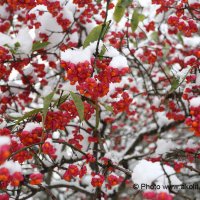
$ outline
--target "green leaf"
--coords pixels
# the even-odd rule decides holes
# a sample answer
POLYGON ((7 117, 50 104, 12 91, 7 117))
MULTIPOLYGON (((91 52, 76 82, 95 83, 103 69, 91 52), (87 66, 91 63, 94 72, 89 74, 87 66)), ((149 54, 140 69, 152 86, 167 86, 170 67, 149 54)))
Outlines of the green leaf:
POLYGON ((105 109, 108 111, 113 112, 113 107, 108 105, 104 105, 105 109))
POLYGON ((37 41, 33 43, 32 48, 32 52, 39 50, 44 48, 50 44, 50 42, 45 42, 37 41))
POLYGON ((98 40, 101 35, 101 39, 100 37, 101 40, 105 35, 107 32, 109 28, 109 24, 111 23, 107 22, 106 25, 102 24, 99 25, 92 29, 92 30, 88 35, 84 42, 83 47, 83 48, 87 48, 85 47, 89 46, 89 44, 98 40), (103 31, 102 29, 103 27, 103 31))
POLYGON ((104 59, 103 58, 104 53, 105 55, 106 49, 106 48, 104 44, 99 55, 100 60, 104 59))
POLYGON ((184 46, 184 41, 180 32, 177 34, 177 36, 182 45, 184 46))
POLYGON ((175 91, 179 86, 179 79, 175 77, 174 76, 171 84, 171 88, 169 92, 171 93, 175 91))
POLYGON ((143 14, 139 14, 137 9, 136 8, 132 15, 131 24, 132 33, 133 32, 135 32, 138 27, 140 21, 142 21, 146 18, 145 17, 143 14))
POLYGON ((44 124, 48 110, 49 107, 52 101, 52 99, 55 93, 55 91, 52 92, 45 97, 44 96, 43 107, 43 126, 44 124))
POLYGON ((15 48, 19 48, 21 46, 19 42, 17 42, 14 44, 15 48))
POLYGON ((158 33, 159 32, 155 31, 151 34, 152 41, 153 40, 156 42, 158 42, 159 36, 158 38, 158 33))
POLYGON ((35 109, 31 111, 24 114, 22 118, 21 116, 16 122, 15 125, 19 124, 20 122, 28 118, 33 116, 34 115, 40 113, 38 112, 42 112, 43 109, 41 108, 37 108, 39 109, 35 109))
MULTIPOLYGON (((163 48, 163 55, 164 61, 166 59, 170 49, 170 46, 167 42, 163 48)), ((167 73, 169 74, 170 69, 167 73)))
POLYGON ((134 1, 132 0, 118 0, 118 3, 117 4, 122 7, 126 8, 134 1))
POLYGON ((126 8, 121 6, 120 5, 121 0, 119 0, 115 8, 113 16, 114 20, 118 23, 121 19, 123 16, 125 12, 126 8))
POLYGON ((132 2, 132 0, 118 0, 118 1, 115 8, 113 16, 114 20, 118 23, 122 18, 124 15, 126 9, 132 2))
POLYGON ((21 48, 21 46, 19 42, 17 42, 14 44, 14 48, 10 46, 7 44, 4 45, 4 46, 9 48, 9 49, 12 54, 17 54, 17 52, 19 48, 20 46, 21 48))
POLYGON ((70 94, 73 100, 79 115, 81 121, 85 120, 84 119, 84 105, 82 100, 79 95, 76 94, 72 92, 70 92, 70 94))

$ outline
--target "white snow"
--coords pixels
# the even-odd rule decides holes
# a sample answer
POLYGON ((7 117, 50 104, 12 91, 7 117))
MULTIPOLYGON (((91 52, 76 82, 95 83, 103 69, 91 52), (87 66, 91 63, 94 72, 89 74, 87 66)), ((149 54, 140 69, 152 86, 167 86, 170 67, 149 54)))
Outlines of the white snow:
MULTIPOLYGON (((165 185, 169 185, 169 181, 162 168, 160 162, 156 162, 154 163, 149 161, 143 160, 141 160, 136 166, 133 171, 132 176, 132 180, 135 184, 139 184, 140 187, 142 183, 143 184, 152 185, 153 183, 153 181, 156 185, 160 185, 160 190, 167 190, 162 188, 165 185)), ((175 174, 175 170, 171 167, 166 165, 163 165, 164 169, 166 172, 170 177, 170 181, 172 185, 180 185, 181 183, 181 181, 179 180, 175 174)))
POLYGON ((26 124, 24 129, 22 130, 26 131, 30 131, 30 132, 36 128, 38 127, 42 127, 41 123, 38 123, 30 122, 26 124))
POLYGON ((156 97, 153 99, 153 105, 157 107, 159 107, 161 103, 161 102, 160 98, 156 97))
POLYGON ((0 124, 0 129, 4 129, 2 128, 6 127, 7 124, 5 120, 3 118, 3 120, 0 124))
POLYGON ((196 97, 195 97, 190 100, 190 106, 196 107, 200 106, 200 96, 196 97))
POLYGON ((10 172, 12 174, 16 172, 21 172, 22 171, 22 167, 21 166, 18 162, 14 162, 10 160, 11 161, 7 161, 2 165, 0 165, 0 168, 4 168, 4 167, 8 169, 10 172))
POLYGON ((6 9, 7 7, 8 9, 8 4, 4 3, 4 4, 0 6, 0 18, 3 19, 8 19, 8 18, 10 14, 6 9))
POLYGON ((180 64, 177 63, 173 65, 171 71, 171 72, 175 77, 179 78, 179 82, 181 82, 189 72, 190 71, 190 67, 188 66, 187 68, 181 69, 181 68, 180 64))
POLYGON ((23 116, 21 113, 15 112, 13 112, 8 115, 14 118, 24 117, 23 116))
POLYGON ((124 56, 121 55, 113 57, 109 65, 114 68, 119 68, 119 69, 123 68, 128 67, 128 65, 127 60, 124 56))
POLYGON ((183 36, 183 38, 184 44, 188 44, 186 45, 190 46, 194 48, 200 46, 200 37, 196 36, 190 37, 192 38, 186 37, 183 36))
POLYGON ((170 120, 166 117, 166 113, 164 112, 157 112, 156 114, 157 118, 157 122, 160 128, 169 124, 172 122, 174 121, 170 119, 170 120))
POLYGON ((196 142, 192 139, 189 139, 187 142, 187 143, 185 147, 190 148, 197 148, 198 147, 198 143, 194 143, 196 142))
POLYGON ((25 28, 20 29, 16 37, 17 38, 12 39, 10 36, 0 33, 0 46, 8 45, 12 48, 14 48, 16 43, 19 43, 20 45, 20 46, 17 51, 17 53, 24 54, 28 54, 30 53, 32 48, 32 44, 33 42, 31 37, 29 33, 29 29, 27 27, 23 27, 25 28))
POLYGON ((76 64, 87 61, 90 62, 91 58, 91 51, 87 48, 85 49, 69 49, 64 52, 61 52, 61 60, 63 60, 67 62, 70 62, 76 64))
POLYGON ((12 44, 12 40, 8 35, 1 33, 0 34, 0 46, 4 46, 6 44, 11 45, 12 44))
POLYGON ((9 145, 11 141, 10 142, 10 137, 6 136, 0 136, 0 146, 7 145, 9 145))
MULTIPOLYGON (((96 52, 97 42, 97 41, 90 43, 90 45, 85 49, 89 49, 91 53, 91 55, 95 53, 96 52)), ((98 48, 99 52, 100 52, 103 47, 103 42, 101 41, 100 40, 98 48)))
POLYGON ((69 94, 70 90, 71 91, 75 93, 77 92, 76 85, 77 87, 77 84, 73 85, 71 85, 69 81, 67 81, 63 83, 62 84, 60 88, 60 89, 65 91, 66 94, 69 94))
POLYGON ((112 46, 108 46, 108 48, 106 45, 106 51, 104 55, 105 56, 114 57, 120 55, 119 51, 113 47, 112 46))
POLYGON ((103 156, 109 159, 115 163, 117 163, 121 160, 123 156, 122 153, 121 153, 117 151, 113 150, 108 152, 103 156))
POLYGON ((199 0, 188 0, 188 4, 199 3, 199 0))
POLYGON ((32 42, 33 44, 32 38, 29 33, 29 29, 26 27, 21 29, 20 29, 18 34, 15 40, 14 39, 14 43, 17 42, 21 43, 20 44, 19 51, 18 49, 19 53, 23 53, 28 54, 31 52, 32 46, 32 42))
POLYGON ((145 0, 147 1, 139 0, 138 0, 139 4, 143 7, 147 7, 151 6, 152 2, 151 0, 145 0))
POLYGON ((157 147, 155 153, 156 154, 158 155, 166 153, 175 148, 175 145, 172 141, 163 139, 159 139, 158 141, 157 139, 156 145, 157 147))

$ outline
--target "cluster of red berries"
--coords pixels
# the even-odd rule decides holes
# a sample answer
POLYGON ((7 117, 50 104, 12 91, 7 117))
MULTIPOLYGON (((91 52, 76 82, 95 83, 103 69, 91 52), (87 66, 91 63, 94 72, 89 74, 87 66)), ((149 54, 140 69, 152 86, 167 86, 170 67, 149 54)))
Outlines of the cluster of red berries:
POLYGON ((42 145, 42 151, 43 153, 48 155, 52 158, 54 159, 58 156, 55 155, 56 150, 53 145, 49 142, 48 141, 46 142, 42 145))
POLYGON ((10 145, 4 145, 0 146, 0 165, 4 163, 9 157, 11 153, 10 150, 10 145))
POLYGON ((73 3, 78 5, 79 8, 85 7, 87 5, 92 3, 92 0, 73 0, 73 3))
POLYGON ((19 163, 23 163, 25 161, 32 159, 32 157, 33 157, 31 152, 27 150, 21 150, 26 147, 21 143, 19 143, 13 140, 12 142, 11 140, 11 148, 10 146, 11 153, 15 153, 15 155, 12 156, 12 158, 14 161, 18 161, 19 163), (16 152, 17 152, 19 153, 16 154, 16 152))
POLYGON ((13 68, 17 70, 20 74, 23 74, 23 70, 25 66, 26 66, 30 63, 30 59, 29 58, 26 58, 19 60, 15 62, 11 62, 10 64, 11 70, 13 68))
MULTIPOLYGON (((7 128, 3 128, 1 129, 0 130, 0 136, 10 136, 11 135, 11 131, 7 128)), ((1 122, 1 121, 0 120, 0 122, 1 122)))
POLYGON ((174 170, 178 173, 180 173, 181 169, 184 168, 184 163, 182 162, 178 162, 174 161, 174 167, 173 165, 174 170))
POLYGON ((42 183, 44 175, 40 173, 34 173, 30 175, 29 178, 29 183, 32 185, 38 185, 42 183))
POLYGON ((60 26, 62 27, 63 31, 66 31, 69 27, 71 23, 72 22, 68 19, 64 17, 62 13, 60 13, 56 18, 57 21, 60 26))
POLYGON ((74 119, 77 115, 78 117, 78 113, 75 105, 73 101, 71 100, 66 102, 65 102, 60 105, 59 109, 63 111, 67 112, 69 118, 72 119, 74 119))
POLYGON ((196 24, 194 20, 190 19, 188 21, 188 19, 184 17, 181 20, 179 17, 175 16, 170 16, 168 19, 168 24, 173 27, 175 28, 173 29, 177 29, 182 32, 183 32, 184 35, 188 37, 190 37, 192 34, 197 32, 198 30, 197 24, 196 24))
POLYGON ((45 64, 33 63, 32 64, 33 68, 34 66, 34 71, 37 75, 38 77, 42 78, 46 75, 45 68, 45 64))
MULTIPOLYGON (((11 97, 6 96, 2 96, 0 99, 0 105, 1 103, 0 110, 0 114, 3 114, 5 112, 9 105, 11 105, 11 97)), ((1 66, 0 68, 1 70, 1 66)))
POLYGON ((0 63, 0 79, 6 81, 8 81, 9 76, 11 72, 11 69, 5 66, 1 60, 0 63))
MULTIPOLYGON (((185 88, 184 92, 182 96, 183 99, 185 100, 189 100, 194 97, 199 95, 200 87, 199 85, 193 85, 189 88, 190 87, 185 88)), ((192 80, 194 80, 193 77, 192 80)))
POLYGON ((2 79, 6 81, 6 79, 7 81, 10 74, 11 70, 3 64, 4 62, 9 60, 13 57, 9 54, 9 51, 5 48, 1 46, 0 47, 0 79, 2 79))
POLYGON ((62 9, 59 1, 53 1, 45 0, 45 3, 44 1, 44 0, 43 0, 42 4, 46 5, 48 10, 52 15, 52 16, 56 16, 60 13, 61 9, 62 9))
POLYGON ((95 187, 101 187, 104 182, 105 179, 103 175, 99 174, 95 174, 92 179, 91 182, 92 186, 95 187))
POLYGON ((89 136, 88 138, 88 142, 91 143, 98 143, 98 138, 97 137, 89 136))
MULTIPOLYGON (((61 104, 59 108, 61 108, 59 109, 67 112, 65 113, 67 113, 70 120, 73 119, 78 116, 78 112, 76 107, 74 103, 74 101, 70 100, 66 102, 65 102, 62 104, 61 104)), ((86 102, 83 102, 84 106, 84 119, 89 120, 94 112, 94 109, 92 105, 86 102)))
POLYGON ((156 14, 157 14, 168 11, 170 6, 174 4, 175 0, 152 0, 152 4, 156 4, 161 6, 157 8, 159 9, 156 10, 156 14))
POLYGON ((112 46, 117 49, 120 49, 126 42, 126 40, 122 38, 125 38, 125 33, 118 31, 120 32, 113 32, 115 31, 111 32, 109 36, 107 37, 109 37, 109 41, 112 46))
POLYGON ((113 82, 111 83, 117 83, 121 81, 121 77, 128 73, 129 72, 129 68, 127 67, 128 68, 119 69, 108 66, 97 75, 94 77, 97 78, 102 82, 109 83, 113 82))
POLYGON ((104 97, 109 91, 109 85, 110 84, 106 83, 99 82, 93 78, 88 78, 85 80, 86 81, 82 83, 76 87, 77 89, 80 93, 82 95, 88 98, 90 98, 94 100, 98 99, 100 97, 104 97))
POLYGON ((86 61, 82 63, 75 64, 63 61, 61 63, 61 67, 63 67, 66 71, 67 72, 66 79, 70 80, 70 82, 73 86, 77 81, 79 84, 84 82, 87 78, 91 77, 92 73, 93 73, 93 69, 88 61, 86 61))
POLYGON ((156 22, 153 21, 149 22, 146 26, 145 24, 145 28, 147 32, 154 31, 155 29, 155 23, 156 22))
POLYGON ((32 102, 32 98, 30 96, 30 91, 28 90, 26 90, 18 94, 18 99, 15 100, 18 101, 21 108, 24 109, 24 106, 21 104, 22 100, 25 104, 28 104, 32 102), (21 102, 20 101, 21 99, 21 102))
POLYGON ((188 59, 184 61, 184 67, 190 66, 194 68, 197 68, 198 70, 199 63, 197 57, 198 59, 198 49, 197 51, 192 53, 195 55, 196 53, 196 57, 194 56, 190 56, 188 59))
POLYGON ((98 99, 100 97, 104 97, 109 91, 109 84, 112 83, 120 82, 122 76, 129 72, 129 68, 125 67, 121 69, 117 69, 110 66, 109 67, 110 60, 108 59, 101 60, 103 61, 97 60, 96 63, 93 59, 92 61, 92 65, 94 65, 99 69, 99 73, 93 77, 92 76, 93 70, 88 62, 82 63, 77 64, 79 65, 69 64, 63 62, 62 66, 67 69, 67 79, 69 79, 71 83, 71 84, 75 84, 77 82, 80 84, 76 87, 80 94, 88 98, 90 98, 94 100, 98 99))
POLYGON ((86 163, 94 163, 96 160, 94 156, 92 154, 88 153, 87 154, 82 157, 82 158, 86 160, 86 163))
POLYGON ((5 189, 7 188, 9 184, 14 187, 18 187, 20 185, 20 181, 21 182, 24 180, 23 176, 21 172, 14 172, 12 175, 10 172, 7 168, 3 167, 4 168, 0 168, 0 189, 5 189))
POLYGON ((87 168, 84 166, 79 169, 80 168, 76 165, 72 165, 74 164, 70 165, 69 165, 68 169, 66 171, 63 176, 63 179, 69 182, 72 181, 70 180, 78 176, 81 178, 87 173, 87 168))
POLYGON ((162 54, 162 50, 158 49, 154 51, 150 50, 146 48, 145 48, 143 53, 142 53, 139 55, 138 56, 142 62, 146 62, 150 64, 153 64, 157 61, 158 57, 162 57, 163 53, 162 54))
POLYGON ((79 143, 84 139, 83 135, 81 135, 78 128, 75 128, 72 132, 73 135, 72 138, 71 137, 68 141, 68 143, 72 145, 78 149, 82 149, 82 145, 79 143))
POLYGON ((18 134, 19 137, 21 142, 22 142, 23 145, 27 146, 37 143, 41 142, 42 138, 41 138, 43 134, 43 130, 42 127, 38 127, 36 128, 31 131, 23 131, 19 133, 18 134))
POLYGON ((33 8, 36 4, 35 0, 25 0, 21 1, 15 0, 7 0, 7 2, 9 5, 10 6, 14 9, 20 8, 24 8, 29 9, 33 8))
POLYGON ((1 193, 0 195, 0 199, 3 200, 9 200, 9 195, 5 193, 1 193))
POLYGON ((114 110, 115 115, 116 114, 121 112, 125 112, 130 115, 135 113, 136 112, 131 112, 129 109, 130 105, 133 101, 133 99, 129 97, 128 93, 127 92, 123 92, 121 95, 122 99, 118 101, 114 102, 112 102, 112 106, 114 110))
POLYGON ((152 111, 157 112, 163 112, 165 108, 163 107, 165 106, 161 105, 158 107, 154 105, 152 105, 151 108, 152 111))
POLYGON ((40 22, 35 22, 36 18, 36 14, 34 13, 27 13, 26 16, 26 23, 31 30, 34 26, 36 29, 38 28, 42 25, 41 24, 40 22))
POLYGON ((190 109, 190 113, 191 117, 188 117, 185 121, 185 122, 190 128, 190 130, 194 132, 195 136, 198 136, 199 138, 200 134, 200 106, 198 107, 193 107, 193 105, 190 109))
POLYGON ((143 198, 147 200, 173 200, 173 196, 165 192, 161 192, 157 193, 153 191, 147 191, 143 193, 143 198))
MULTIPOLYGON (((80 23, 85 24, 90 23, 93 21, 91 20, 96 14, 100 13, 101 16, 102 12, 104 12, 102 9, 101 13, 99 10, 101 10, 101 4, 97 4, 96 7, 94 4, 88 3, 86 7, 84 4, 85 8, 84 9, 81 13, 79 17, 79 19, 80 23)), ((102 22, 102 20, 98 21, 97 19, 97 24, 103 23, 102 22)), ((81 0, 79 1, 82 2, 81 0)))
POLYGON ((6 20, 6 21, 1 22, 1 18, 0 21, 0 31, 1 33, 5 33, 9 30, 10 26, 10 22, 6 20))
POLYGON ((169 108, 171 111, 166 114, 166 117, 169 119, 174 119, 176 121, 181 121, 185 120, 185 113, 184 115, 182 111, 179 107, 178 109, 177 106, 173 101, 169 101, 169 108))
POLYGON ((67 124, 68 124, 70 120, 69 116, 67 112, 57 111, 48 111, 47 116, 45 122, 45 127, 47 130, 51 130, 54 131, 60 129, 60 130, 64 130, 65 126, 67 126, 67 124))
POLYGON ((186 78, 186 83, 190 83, 195 82, 196 79, 196 75, 194 74, 190 74, 192 75, 188 75, 186 78))
POLYGON ((111 188, 121 183, 123 179, 124 178, 114 175, 113 176, 112 174, 107 177, 107 182, 106 187, 109 189, 113 189, 111 188))
MULTIPOLYGON (((113 189, 111 188, 119 184, 123 179, 124 178, 111 174, 107 176, 106 181, 107 181, 106 185, 107 189, 113 189)), ((93 176, 91 182, 92 186, 95 187, 101 187, 103 184, 105 180, 105 177, 103 175, 99 174, 93 174, 93 176)))

